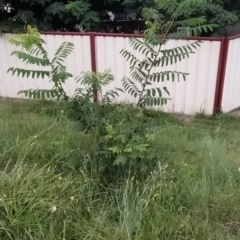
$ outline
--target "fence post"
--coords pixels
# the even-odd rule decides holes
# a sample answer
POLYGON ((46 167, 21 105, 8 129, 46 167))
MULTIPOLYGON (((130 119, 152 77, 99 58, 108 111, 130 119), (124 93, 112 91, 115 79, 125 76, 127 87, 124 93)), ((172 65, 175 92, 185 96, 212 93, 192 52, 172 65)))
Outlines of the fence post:
POLYGON ((223 37, 225 38, 222 38, 221 43, 220 50, 218 67, 217 78, 215 91, 214 106, 214 112, 221 111, 222 103, 222 98, 223 94, 224 84, 226 69, 228 53, 229 44, 229 40, 227 37, 223 37))
MULTIPOLYGON (((96 50, 95 33, 90 33, 90 46, 91 60, 91 64, 92 72, 97 72, 96 55, 96 50)), ((93 100, 96 104, 98 101, 98 94, 97 90, 94 90, 93 93, 93 100)))

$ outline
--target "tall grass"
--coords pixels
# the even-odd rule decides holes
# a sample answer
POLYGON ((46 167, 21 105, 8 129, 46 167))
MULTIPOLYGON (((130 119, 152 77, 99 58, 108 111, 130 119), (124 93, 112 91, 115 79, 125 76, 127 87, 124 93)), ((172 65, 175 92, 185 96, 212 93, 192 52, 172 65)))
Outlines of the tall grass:
POLYGON ((240 160, 239 156, 240 128, 238 118, 226 117, 194 119, 189 123, 184 123, 170 116, 163 114, 158 117, 162 124, 156 129, 151 152, 157 156, 157 167, 144 180, 140 177, 136 178, 130 175, 122 183, 116 184, 103 185, 100 178, 102 163, 90 158, 87 153, 94 147, 95 141, 92 136, 84 135, 77 131, 74 123, 69 121, 59 111, 59 121, 54 117, 46 115, 47 103, 15 103, 1 105, 0 134, 0 158, 1 162, 0 181, 0 239, 28 240, 73 240, 77 239, 106 240, 183 240, 190 239, 203 240, 207 239, 218 240, 235 240, 240 239, 240 210, 239 206, 240 198, 239 184, 240 180, 240 160), (80 161, 79 169, 73 169, 70 165, 66 166, 62 163, 69 160, 80 161))

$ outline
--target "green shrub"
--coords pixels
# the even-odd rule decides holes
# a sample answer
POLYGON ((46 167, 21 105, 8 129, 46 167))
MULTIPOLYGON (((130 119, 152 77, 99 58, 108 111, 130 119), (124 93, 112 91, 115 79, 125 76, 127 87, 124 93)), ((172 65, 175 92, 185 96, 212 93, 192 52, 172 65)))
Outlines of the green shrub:
MULTIPOLYGON (((86 72, 74 79, 84 87, 76 89, 74 97, 68 97, 62 86, 72 74, 68 73, 64 64, 65 60, 73 50, 73 44, 68 42, 62 43, 56 52, 53 59, 49 60, 47 52, 43 47, 45 43, 36 29, 29 27, 27 35, 21 35, 8 39, 10 43, 24 48, 20 51, 15 51, 11 53, 27 64, 38 65, 44 67, 50 67, 49 71, 19 69, 10 67, 9 72, 23 76, 49 77, 54 86, 52 90, 40 89, 19 91, 28 97, 36 99, 44 99, 49 98, 61 100, 65 106, 68 117, 77 122, 78 129, 94 140, 94 146, 87 155, 91 160, 104 162, 102 169, 104 179, 110 179, 114 178, 116 167, 120 165, 119 174, 125 173, 123 179, 128 176, 123 168, 133 167, 132 175, 140 176, 143 172, 148 174, 156 165, 158 158, 151 152, 150 147, 154 138, 154 130, 162 124, 157 118, 149 117, 150 113, 145 109, 139 112, 139 107, 164 105, 170 100, 168 88, 150 87, 156 82, 185 79, 188 74, 181 72, 156 70, 157 67, 164 67, 183 60, 191 55, 200 45, 199 40, 184 46, 171 49, 163 49, 164 45, 173 37, 180 37, 173 30, 178 26, 186 27, 195 34, 204 30, 211 29, 214 25, 205 25, 205 18, 201 17, 189 19, 184 18, 186 9, 191 5, 202 2, 202 0, 190 0, 176 1, 156 0, 157 9, 143 9, 143 16, 146 20, 147 28, 144 34, 144 40, 130 39, 130 45, 145 57, 142 61, 126 50, 122 51, 123 56, 130 61, 130 68, 132 80, 125 77, 122 82, 124 91, 137 98, 137 108, 126 106, 119 106, 114 103, 121 89, 115 89, 108 91, 104 94, 104 88, 114 80, 114 76, 107 70, 101 73, 86 72), (170 16, 171 21, 166 22, 159 10, 164 11, 170 16), (169 96, 163 97, 163 91, 169 96), (100 98, 97 102, 96 94, 100 98)), ((71 159, 71 164, 77 168, 79 164, 78 158, 71 159)))

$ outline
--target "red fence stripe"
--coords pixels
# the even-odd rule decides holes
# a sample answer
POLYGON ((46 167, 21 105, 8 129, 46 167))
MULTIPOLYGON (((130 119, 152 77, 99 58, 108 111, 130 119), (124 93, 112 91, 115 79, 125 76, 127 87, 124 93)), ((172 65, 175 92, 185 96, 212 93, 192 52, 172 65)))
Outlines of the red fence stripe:
MULTIPOLYGON (((51 31, 42 31, 39 33, 46 35, 69 35, 74 36, 72 35, 85 36, 92 36, 90 35, 105 37, 125 37, 129 38, 134 37, 140 37, 138 38, 145 36, 142 34, 134 34, 116 33, 109 33, 91 32, 61 32, 55 31, 57 32, 51 31)), ((220 37, 184 37, 182 38, 179 39, 193 40, 208 41, 220 41, 223 39, 220 37)))
MULTIPOLYGON (((95 35, 96 34, 92 33, 90 35, 90 45, 91 61, 91 65, 92 71, 96 73, 97 71, 96 56, 96 50, 95 35)), ((94 102, 98 102, 98 94, 96 90, 93 93, 93 100, 94 102)))
POLYGON ((83 32, 69 32, 53 31, 41 31, 39 32, 43 35, 59 35, 74 36, 89 36, 92 34, 88 32, 87 33, 83 32))
POLYGON ((226 69, 228 52, 229 44, 229 39, 227 38, 223 38, 221 42, 221 45, 219 57, 219 61, 218 68, 216 86, 215 92, 214 107, 214 112, 221 110, 224 84, 226 69))
POLYGON ((232 40, 240 38, 240 34, 236 35, 234 35, 227 38, 230 40, 232 40))

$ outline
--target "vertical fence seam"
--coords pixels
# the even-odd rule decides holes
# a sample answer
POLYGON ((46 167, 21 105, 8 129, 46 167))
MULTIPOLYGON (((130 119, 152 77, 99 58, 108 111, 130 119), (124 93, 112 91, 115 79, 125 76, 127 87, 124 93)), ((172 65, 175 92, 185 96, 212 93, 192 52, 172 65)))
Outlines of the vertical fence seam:
POLYGON ((218 65, 217 78, 215 92, 214 105, 213 110, 214 112, 219 111, 221 110, 222 104, 222 99, 224 87, 224 83, 226 70, 227 61, 229 44, 229 39, 226 37, 224 37, 221 41, 220 51, 219 56, 219 61, 218 65))
MULTIPOLYGON (((97 72, 96 55, 96 46, 95 37, 96 39, 95 33, 91 33, 89 34, 90 36, 90 45, 91 61, 91 67, 92 72, 96 73, 97 72)), ((97 90, 94 90, 93 93, 93 100, 96 104, 98 101, 98 94, 97 90)))

